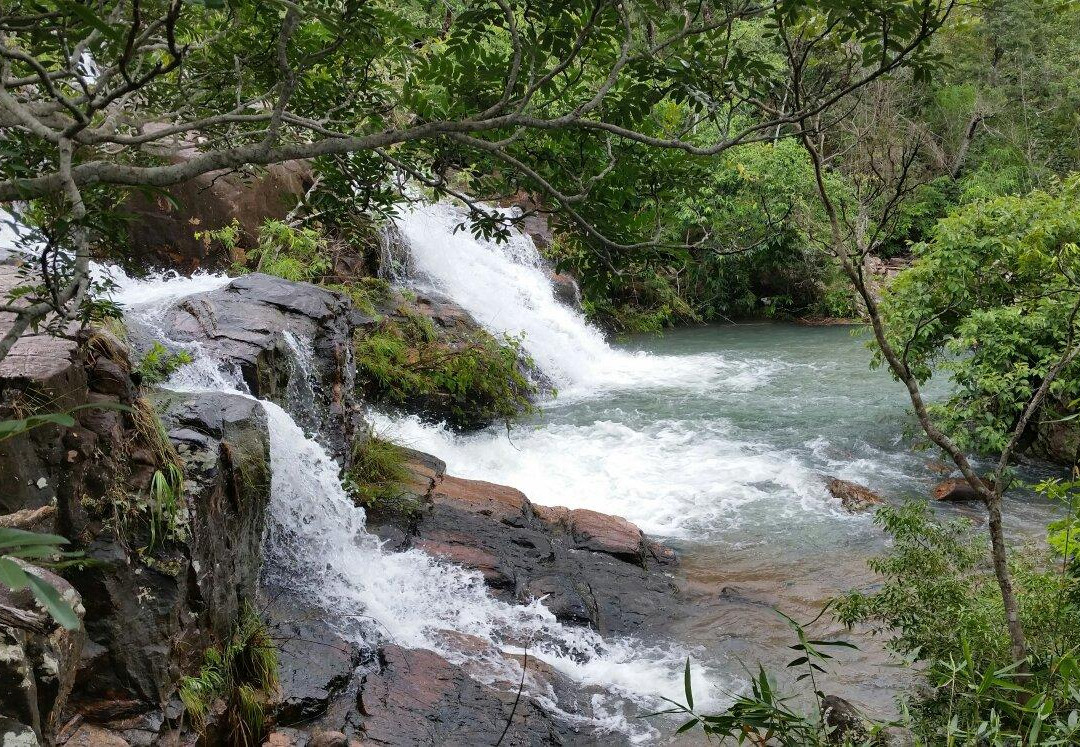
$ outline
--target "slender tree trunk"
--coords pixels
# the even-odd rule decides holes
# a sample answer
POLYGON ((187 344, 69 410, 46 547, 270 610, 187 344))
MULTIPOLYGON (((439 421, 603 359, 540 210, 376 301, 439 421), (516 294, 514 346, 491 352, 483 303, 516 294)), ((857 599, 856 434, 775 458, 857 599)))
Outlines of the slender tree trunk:
POLYGON ((976 108, 966 128, 962 138, 950 172, 950 178, 954 180, 958 179, 965 165, 969 151, 979 127, 983 119, 982 113, 976 108))
POLYGON ((1019 607, 1007 561, 1007 546, 1003 531, 1001 507, 1001 491, 1003 487, 1000 480, 991 489, 976 473, 968 458, 955 442, 936 426, 929 415, 917 380, 888 340, 877 303, 862 274, 861 251, 856 255, 860 258, 858 266, 854 263, 835 207, 824 181, 822 160, 820 152, 809 136, 804 125, 801 140, 812 161, 815 172, 815 187, 830 224, 830 248, 865 304, 875 338, 892 372, 906 387, 914 410, 922 428, 928 437, 950 456, 974 491, 980 496, 988 510, 988 529, 991 540, 994 571, 1002 599, 1010 642, 1010 651, 1013 662, 1023 667, 1027 654, 1026 638, 1019 616, 1019 607))

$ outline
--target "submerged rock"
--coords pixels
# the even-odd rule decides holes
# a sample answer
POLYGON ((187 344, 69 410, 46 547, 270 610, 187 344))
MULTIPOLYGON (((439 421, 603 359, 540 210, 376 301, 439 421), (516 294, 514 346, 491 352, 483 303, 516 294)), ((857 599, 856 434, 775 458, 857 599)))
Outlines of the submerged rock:
POLYGON ((982 499, 966 479, 962 478, 951 478, 938 483, 933 489, 932 494, 935 500, 942 501, 978 501, 982 499))
POLYGON ((832 496, 840 501, 844 509, 851 513, 856 513, 868 510, 875 506, 884 504, 885 500, 877 493, 858 483, 833 477, 826 477, 826 487, 832 496))

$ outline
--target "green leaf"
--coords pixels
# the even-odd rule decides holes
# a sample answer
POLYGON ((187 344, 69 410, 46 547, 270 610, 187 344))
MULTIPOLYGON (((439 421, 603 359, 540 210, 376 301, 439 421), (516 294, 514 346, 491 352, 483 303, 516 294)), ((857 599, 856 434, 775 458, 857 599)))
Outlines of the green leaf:
POLYGON ((691 711, 694 707, 693 695, 692 691, 691 678, 690 659, 688 656, 687 658, 684 670, 684 690, 688 707, 691 711))
POLYGON ((112 27, 87 6, 72 0, 57 0, 57 5, 81 19, 86 24, 99 31, 115 42, 123 41, 119 29, 112 27))
POLYGON ((688 731, 698 725, 700 720, 697 718, 693 718, 685 723, 676 730, 676 734, 680 734, 688 731))
POLYGON ((29 575, 19 565, 9 558, 5 557, 0 557, 0 583, 2 583, 12 590, 17 591, 26 588, 28 584, 29 575))
POLYGON ((27 574, 29 584, 36 598, 44 605, 55 620, 67 630, 77 630, 80 626, 80 620, 69 604, 63 600, 57 589, 45 581, 31 574, 27 574))

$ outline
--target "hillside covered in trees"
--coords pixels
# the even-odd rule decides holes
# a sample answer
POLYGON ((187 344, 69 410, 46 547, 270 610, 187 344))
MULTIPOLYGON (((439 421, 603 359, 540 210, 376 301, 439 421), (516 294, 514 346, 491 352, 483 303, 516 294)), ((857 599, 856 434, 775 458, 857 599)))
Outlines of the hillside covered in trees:
POLYGON ((0 650, 0 744, 655 744, 716 738, 749 744, 1078 744, 1080 733, 1080 4, 1073 0, 396 0, 11 0, 0 5, 0 650))

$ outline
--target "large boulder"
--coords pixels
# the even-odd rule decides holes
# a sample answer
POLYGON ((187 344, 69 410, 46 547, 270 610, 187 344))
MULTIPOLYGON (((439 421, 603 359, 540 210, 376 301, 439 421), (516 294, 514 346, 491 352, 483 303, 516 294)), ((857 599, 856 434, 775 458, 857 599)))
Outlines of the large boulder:
POLYGON ((317 286, 261 274, 243 275, 220 289, 187 297, 166 313, 161 325, 169 340, 199 343, 205 351, 235 369, 252 395, 281 404, 309 431, 321 434, 334 456, 343 460, 358 420, 353 402, 352 329, 359 317, 347 297, 317 286))
POLYGON ((301 162, 289 162, 272 166, 253 174, 234 172, 213 172, 173 186, 158 194, 134 193, 125 206, 133 218, 129 223, 129 240, 124 259, 142 268, 168 268, 188 273, 197 269, 220 270, 243 257, 231 255, 220 243, 198 239, 196 233, 223 228, 236 221, 240 226, 242 244, 250 246, 256 238, 260 227, 268 219, 282 219, 295 206, 311 184, 313 176, 310 166, 301 162))
MULTIPOLYGON (((73 685, 85 637, 83 629, 67 630, 53 620, 27 589, 15 592, 0 583, 0 745, 17 744, 52 744, 73 685)), ((49 571, 22 563, 24 570, 52 585, 81 618, 84 611, 80 596, 68 582, 49 571)))
POLYGON ((422 453, 405 450, 406 466, 410 476, 400 488, 412 495, 413 511, 384 513, 376 506, 369 510, 369 526, 397 549, 416 548, 481 573, 494 594, 504 599, 523 603, 539 598, 563 622, 589 625, 604 634, 621 634, 660 629, 678 611, 679 593, 664 569, 677 562, 674 551, 648 539, 636 526, 621 518, 587 510, 534 505, 521 492, 506 486, 448 476, 441 461, 422 453))
POLYGON ((170 700, 180 676, 198 666, 206 646, 231 634, 242 603, 255 597, 261 561, 260 545, 269 493, 269 438, 264 414, 259 403, 238 395, 200 393, 196 395, 163 395, 158 399, 163 427, 185 465, 181 532, 151 553, 136 554, 127 548, 132 539, 101 531, 85 547, 94 563, 72 574, 72 580, 83 593, 87 609, 86 627, 91 640, 81 667, 76 705, 90 720, 107 721, 144 712, 170 700))

